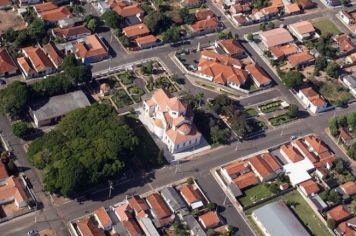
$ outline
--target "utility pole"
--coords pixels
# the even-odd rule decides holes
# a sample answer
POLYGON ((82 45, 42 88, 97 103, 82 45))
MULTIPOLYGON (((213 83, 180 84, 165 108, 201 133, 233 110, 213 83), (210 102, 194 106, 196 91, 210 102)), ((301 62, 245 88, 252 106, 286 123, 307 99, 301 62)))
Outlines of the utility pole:
POLYGON ((110 200, 111 196, 111 195, 113 187, 113 182, 110 180, 108 180, 109 186, 109 196, 108 196, 110 200))

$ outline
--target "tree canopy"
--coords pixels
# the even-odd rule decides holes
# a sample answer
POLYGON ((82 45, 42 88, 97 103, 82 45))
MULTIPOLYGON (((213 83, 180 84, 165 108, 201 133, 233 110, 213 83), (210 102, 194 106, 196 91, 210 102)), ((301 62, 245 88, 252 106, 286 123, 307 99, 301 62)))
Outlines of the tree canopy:
POLYGON ((122 19, 121 18, 115 11, 111 10, 108 10, 104 12, 104 13, 101 17, 107 27, 114 28, 114 29, 119 28, 119 26, 121 22, 122 19))
POLYGON ((327 75, 333 78, 338 78, 338 77, 340 74, 340 67, 336 62, 332 62, 327 65, 326 70, 327 75))
POLYGON ((29 92, 25 83, 17 81, 15 81, 7 86, 6 88, 0 91, 0 110, 1 112, 9 114, 11 117, 16 118, 20 117, 22 115, 26 112, 27 108, 27 104, 29 96, 29 92))
POLYGON ((67 114, 60 122, 55 129, 32 142, 29 147, 28 154, 29 158, 37 168, 43 170, 44 180, 45 186, 48 191, 57 193, 67 196, 72 196, 76 193, 84 189, 116 176, 122 172, 133 148, 137 145, 139 140, 134 134, 132 130, 113 110, 111 106, 102 104, 97 104, 89 107, 75 110, 67 114))
POLYGON ((144 22, 150 30, 152 32, 155 34, 159 34, 163 32, 171 26, 171 22, 170 18, 169 18, 160 12, 154 11, 144 17, 144 22))
POLYGON ((293 70, 291 71, 286 72, 288 73, 283 73, 281 77, 284 84, 289 88, 298 88, 302 85, 303 81, 302 75, 299 71, 293 70))

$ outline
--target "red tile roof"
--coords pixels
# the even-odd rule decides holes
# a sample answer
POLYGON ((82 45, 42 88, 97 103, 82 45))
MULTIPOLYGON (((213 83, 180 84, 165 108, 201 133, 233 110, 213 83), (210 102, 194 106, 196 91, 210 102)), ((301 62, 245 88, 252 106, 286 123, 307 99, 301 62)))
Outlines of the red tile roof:
POLYGON ((253 77, 259 84, 264 85, 262 84, 267 84, 271 83, 271 79, 266 75, 258 65, 254 64, 248 64, 247 66, 246 64, 246 69, 253 77))
POLYGON ((63 58, 62 57, 59 53, 54 43, 51 42, 43 46, 43 48, 47 54, 52 63, 58 68, 61 64, 63 62, 63 58))
POLYGON ((135 16, 139 14, 143 14, 144 12, 138 4, 128 5, 130 6, 124 6, 119 4, 115 4, 115 2, 111 7, 117 14, 123 17, 135 16))
POLYGON ((295 141, 295 145, 299 148, 303 155, 304 155, 313 163, 314 163, 318 162, 318 158, 312 153, 311 153, 305 145, 301 140, 302 139, 299 139, 295 141))
POLYGON ((62 28, 58 28, 60 27, 55 28, 52 30, 55 35, 63 38, 72 37, 77 35, 86 34, 91 34, 91 31, 83 25, 79 25, 77 26, 62 28))
POLYGON ((338 44, 340 48, 340 51, 344 53, 349 53, 356 49, 355 48, 355 47, 351 41, 350 37, 349 36, 345 34, 342 34, 335 37, 335 40, 338 44))
POLYGON ((291 145, 289 144, 285 144, 287 145, 282 145, 280 148, 287 156, 290 161, 294 163, 297 162, 298 162, 304 159, 302 155, 300 154, 298 150, 291 145))
POLYGON ((287 60, 291 63, 291 65, 295 67, 302 64, 306 63, 310 63, 314 62, 315 59, 314 58, 309 52, 305 51, 298 53, 288 56, 287 60))
POLYGON ((356 194, 356 183, 353 181, 349 181, 351 182, 347 182, 341 185, 340 187, 343 191, 346 194, 350 196, 351 196, 355 194, 356 194))
POLYGON ((277 46, 284 44, 293 42, 294 40, 290 33, 285 29, 283 28, 277 28, 272 30, 271 30, 260 33, 260 35, 262 38, 262 39, 266 44, 269 48, 277 46))
POLYGON ((353 140, 352 134, 351 136, 350 133, 346 131, 343 127, 341 127, 338 129, 340 137, 346 142, 348 143, 349 142, 353 140))
POLYGON ((314 28, 313 24, 308 21, 303 21, 295 23, 289 25, 289 27, 290 27, 299 34, 301 35, 310 33, 310 34, 315 32, 315 28, 314 28))
POLYGON ((131 236, 143 235, 143 233, 141 229, 137 223, 134 219, 129 219, 129 220, 122 222, 124 226, 127 230, 131 236))
POLYGON ((46 2, 38 4, 37 4, 33 6, 35 10, 39 13, 46 11, 53 10, 58 8, 58 6, 52 2, 46 2))
POLYGON ((291 13, 296 13, 301 11, 301 10, 298 4, 296 3, 291 3, 293 4, 288 4, 285 6, 286 12, 291 13))
POLYGON ((0 73, 3 74, 11 72, 18 69, 16 65, 12 59, 8 52, 5 48, 0 48, 0 73))
POLYGON ((34 68, 37 72, 40 72, 46 69, 47 68, 53 68, 53 65, 49 58, 45 55, 44 51, 40 48, 30 47, 28 47, 23 49, 27 55, 32 64, 34 68))
POLYGON ((180 190, 180 192, 184 198, 187 202, 189 204, 191 204, 198 201, 202 201, 202 196, 199 190, 194 188, 193 185, 189 184, 185 184, 180 190))
POLYGON ((42 19, 46 21, 57 21, 68 18, 72 17, 72 15, 68 7, 64 6, 57 8, 52 10, 44 11, 40 13, 42 19))
POLYGON ((192 26, 191 24, 191 28, 193 32, 197 32, 202 31, 208 29, 213 29, 217 28, 217 27, 219 23, 218 21, 215 17, 204 20, 202 20, 195 22, 192 26))
POLYGON ((83 218, 85 219, 81 219, 77 222, 77 226, 79 230, 83 236, 105 236, 103 229, 97 227, 94 223, 92 218, 83 218))
POLYGON ((112 225, 112 222, 105 208, 103 207, 101 207, 97 209, 94 213, 95 214, 97 218, 103 226, 104 227, 108 227, 106 226, 112 225))
POLYGON ((200 216, 199 215, 199 220, 205 227, 206 228, 211 228, 216 226, 220 224, 220 219, 218 213, 215 211, 210 211, 206 213, 200 216))
POLYGON ((308 180, 306 181, 301 183, 300 186, 301 187, 303 188, 305 192, 308 196, 312 194, 318 193, 320 190, 320 189, 317 183, 312 180, 308 180))
POLYGON ((214 12, 209 9, 200 9, 195 12, 195 16, 197 20, 198 21, 203 20, 214 17, 215 16, 214 12))
POLYGON ((242 47, 240 43, 233 39, 224 39, 226 40, 222 40, 218 43, 228 52, 228 54, 232 55, 239 54, 245 52, 244 48, 242 47))
POLYGON ((83 42, 79 42, 75 44, 76 52, 77 56, 81 58, 84 58, 96 56, 106 56, 108 53, 106 49, 101 41, 96 34, 86 36, 84 41, 83 42))
POLYGON ((348 211, 347 211, 345 207, 342 205, 338 205, 340 206, 337 206, 328 211, 327 214, 328 218, 332 218, 333 219, 337 222, 340 222, 345 220, 351 217, 353 215, 348 211))
POLYGON ((136 39, 135 40, 135 41, 137 44, 142 46, 142 45, 155 43, 157 41, 157 37, 152 35, 148 35, 146 36, 140 37, 136 39))
POLYGON ((125 35, 130 38, 133 37, 137 37, 145 35, 151 32, 149 31, 148 27, 143 23, 139 23, 141 24, 138 24, 126 27, 122 30, 125 35))
POLYGON ((162 219, 171 216, 171 213, 169 209, 165 203, 163 199, 159 193, 155 193, 148 195, 146 199, 148 203, 149 203, 157 218, 158 219, 162 219))
POLYGON ((234 161, 234 162, 227 165, 223 168, 229 176, 230 175, 236 174, 244 171, 250 169, 247 166, 245 161, 234 161))
POLYGON ((142 212, 140 211, 146 212, 144 211, 148 210, 148 207, 144 200, 139 196, 137 195, 136 195, 129 197, 127 200, 131 208, 133 208, 136 212, 137 213, 142 212))
POLYGON ((2 180, 9 177, 9 175, 6 168, 5 164, 1 161, 0 162, 0 180, 2 180))
POLYGON ((256 176, 253 172, 250 172, 243 174, 234 179, 233 180, 233 181, 241 190, 254 185, 258 183, 259 182, 257 177, 256 176))
POLYGON ((258 155, 253 157, 249 159, 248 160, 250 164, 260 176, 265 177, 267 177, 273 174, 278 170, 282 167, 281 166, 277 159, 269 153, 263 153, 265 154, 258 155))
POLYGON ((318 106, 324 106, 326 103, 326 101, 316 92, 310 87, 302 89, 301 90, 301 91, 310 101, 313 105, 318 106))

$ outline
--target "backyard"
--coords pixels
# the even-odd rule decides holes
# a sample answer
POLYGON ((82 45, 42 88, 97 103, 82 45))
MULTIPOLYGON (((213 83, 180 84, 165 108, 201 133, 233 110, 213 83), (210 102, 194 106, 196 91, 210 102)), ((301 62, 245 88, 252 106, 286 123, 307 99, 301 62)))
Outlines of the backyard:
POLYGON ((243 191, 245 195, 237 199, 244 208, 249 206, 253 204, 253 203, 268 197, 272 196, 273 193, 270 190, 266 185, 262 183, 247 189, 243 191))
POLYGON ((325 79, 321 80, 311 79, 310 81, 317 87, 319 88, 319 93, 331 103, 335 105, 339 105, 353 98, 352 94, 344 86, 334 79, 325 79))
POLYGON ((313 22, 314 27, 322 34, 320 35, 324 35, 328 33, 333 33, 331 34, 336 35, 340 33, 340 31, 333 22, 332 22, 328 19, 320 19, 313 22))
MULTIPOLYGON (((294 190, 294 191, 288 193, 278 197, 252 208, 248 209, 246 212, 247 215, 251 215, 253 211, 267 204, 272 202, 281 200, 288 205, 294 205, 290 208, 293 212, 299 219, 311 234, 317 236, 329 236, 331 235, 327 228, 315 214, 315 213, 312 209, 308 204, 298 192, 294 190)), ((252 218, 248 217, 250 220, 252 218)))

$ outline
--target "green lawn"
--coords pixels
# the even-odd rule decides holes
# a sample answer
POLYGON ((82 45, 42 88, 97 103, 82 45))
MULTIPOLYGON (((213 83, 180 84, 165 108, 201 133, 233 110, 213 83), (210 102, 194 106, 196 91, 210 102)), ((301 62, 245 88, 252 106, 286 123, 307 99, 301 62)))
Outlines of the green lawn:
POLYGON ((257 112, 254 108, 249 108, 245 110, 245 113, 250 117, 258 116, 257 115, 258 113, 257 112))
POLYGON ((315 21, 313 24, 315 28, 317 28, 320 32, 321 34, 332 33, 334 35, 336 35, 340 33, 341 32, 336 26, 334 23, 327 19, 323 19, 321 20, 315 21))
POLYGON ((264 185, 266 184, 259 184, 255 186, 247 189, 248 190, 243 191, 245 196, 238 198, 238 200, 244 208, 245 207, 246 207, 252 204, 252 203, 260 200, 270 196, 272 195, 272 193, 267 186, 264 185))
POLYGON ((292 203, 295 205, 294 210, 290 208, 299 219, 304 225, 311 233, 311 235, 320 236, 329 236, 331 235, 327 228, 315 214, 316 214, 308 204, 303 198, 297 191, 293 191, 278 197, 272 200, 250 209, 245 214, 251 215, 253 211, 261 207, 266 204, 276 201, 281 200, 285 203, 292 203))

